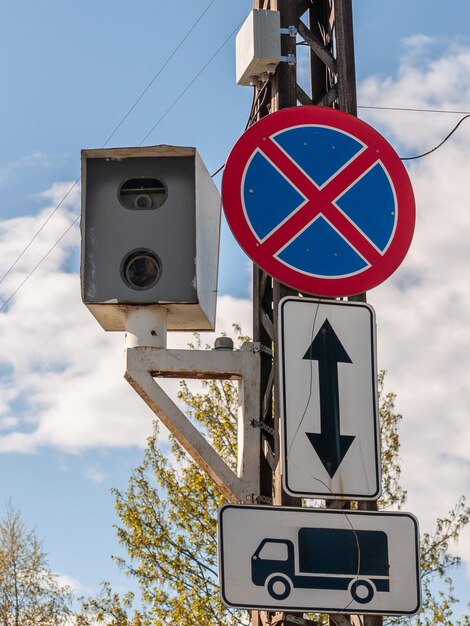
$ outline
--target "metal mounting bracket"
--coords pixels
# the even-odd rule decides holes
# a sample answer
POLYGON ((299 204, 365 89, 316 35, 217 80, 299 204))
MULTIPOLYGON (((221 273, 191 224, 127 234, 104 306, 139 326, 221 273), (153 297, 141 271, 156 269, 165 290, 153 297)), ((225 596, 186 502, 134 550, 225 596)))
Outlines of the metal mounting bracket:
POLYGON ((164 348, 146 347, 127 348, 125 354, 125 378, 143 399, 200 467, 208 474, 222 493, 233 503, 254 503, 259 494, 260 458, 260 430, 252 425, 259 417, 260 377, 260 345, 256 343, 245 343, 240 350, 168 350, 164 348), (236 474, 223 460, 196 427, 156 381, 160 378, 217 379, 234 379, 239 381, 238 448, 238 466, 236 474))
POLYGON ((281 62, 286 62, 290 65, 296 65, 296 56, 293 54, 289 54, 286 56, 281 56, 280 59, 281 62))
POLYGON ((285 28, 280 28, 280 31, 281 35, 288 35, 292 37, 296 37, 298 32, 296 27, 294 26, 290 26, 285 28))
POLYGON ((359 616, 353 615, 348 616, 336 613, 328 615, 335 626, 362 626, 362 622, 359 616))

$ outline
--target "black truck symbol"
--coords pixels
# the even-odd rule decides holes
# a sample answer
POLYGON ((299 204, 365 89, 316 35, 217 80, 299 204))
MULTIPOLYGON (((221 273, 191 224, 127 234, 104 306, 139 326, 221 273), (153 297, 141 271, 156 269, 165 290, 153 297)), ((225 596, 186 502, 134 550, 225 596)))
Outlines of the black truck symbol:
POLYGON ((276 600, 285 600, 290 594, 292 589, 308 589, 349 590, 352 597, 358 603, 365 604, 371 601, 376 591, 383 592, 390 592, 387 534, 383 531, 318 528, 301 528, 298 533, 298 551, 297 558, 293 542, 287 539, 266 538, 262 541, 253 555, 251 563, 252 581, 257 586, 266 586, 268 593, 276 600))

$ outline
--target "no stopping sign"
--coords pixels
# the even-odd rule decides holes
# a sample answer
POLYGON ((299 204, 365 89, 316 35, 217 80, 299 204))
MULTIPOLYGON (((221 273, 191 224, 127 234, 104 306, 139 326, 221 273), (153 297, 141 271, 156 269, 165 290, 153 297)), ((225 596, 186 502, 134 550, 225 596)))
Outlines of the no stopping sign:
POLYGON ((300 106, 282 110, 262 118, 242 135, 233 148, 226 163, 222 185, 222 196, 226 218, 237 241, 249 257, 263 269, 278 280, 300 291, 322 296, 348 296, 366 291, 385 281, 401 264, 411 244, 415 221, 415 203, 410 179, 399 157, 387 141, 369 125, 355 117, 337 110, 316 106, 300 106))

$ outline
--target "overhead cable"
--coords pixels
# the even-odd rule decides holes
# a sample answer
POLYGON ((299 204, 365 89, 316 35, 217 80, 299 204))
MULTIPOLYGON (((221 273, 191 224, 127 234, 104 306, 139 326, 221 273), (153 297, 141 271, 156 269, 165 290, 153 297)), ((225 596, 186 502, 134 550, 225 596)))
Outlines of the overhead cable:
POLYGON ((431 113, 452 114, 456 114, 465 115, 470 114, 470 111, 464 111, 452 110, 440 109, 401 107, 382 106, 362 105, 358 105, 358 108, 364 109, 379 110, 401 111, 408 112, 420 112, 431 113))
POLYGON ((211 173, 211 178, 214 178, 220 171, 224 169, 225 165, 225 161, 212 175, 211 173))
MULTIPOLYGON (((145 95, 164 69, 168 64, 216 0, 211 0, 209 3, 190 28, 159 69, 110 134, 100 148, 104 148, 109 142, 145 95)), ((30 247, 73 190, 81 180, 81 176, 79 176, 70 187, 30 240, 25 246, 13 262, 0 278, 0 285, 14 268, 30 247)), ((64 233, 34 268, 31 272, 14 292, 0 308, 0 312, 34 272, 72 227, 78 219, 78 216, 64 233)), ((163 117, 158 121, 157 125, 169 111, 168 109, 163 117)))
POLYGON ((444 139, 437 145, 431 149, 421 154, 415 156, 407 157, 400 157, 402 161, 413 160, 421 158, 430 154, 440 148, 454 133, 457 129, 463 122, 465 120, 470 117, 470 114, 463 116, 459 121, 444 139))
POLYGON ((143 138, 139 144, 139 148, 141 146, 179 101, 196 81, 214 59, 221 51, 243 24, 242 21, 231 33, 213 54, 188 84, 180 93, 179 95, 165 111, 143 138))
MULTIPOLYGON (((107 147, 107 145, 142 99, 159 76, 175 55, 216 0, 211 0, 209 3, 164 62, 116 126, 102 145, 101 148, 107 147)), ((7 277, 41 232, 66 199, 81 180, 80 175, 71 186, 31 239, 26 245, 14 261, 0 278, 0 285, 6 277, 7 277)))
POLYGON ((114 129, 105 142, 102 147, 104 148, 109 142, 145 95, 153 84, 175 55, 202 19, 212 5, 217 0, 211 0, 207 6, 171 53, 138 97, 118 124, 114 129))
POLYGON ((43 256, 34 267, 27 275, 19 285, 3 303, 0 307, 0 313, 15 296, 19 291, 22 287, 49 255, 57 246, 63 238, 64 238, 77 222, 80 216, 77 216, 71 224, 67 228, 64 232, 56 241, 51 247, 43 256))

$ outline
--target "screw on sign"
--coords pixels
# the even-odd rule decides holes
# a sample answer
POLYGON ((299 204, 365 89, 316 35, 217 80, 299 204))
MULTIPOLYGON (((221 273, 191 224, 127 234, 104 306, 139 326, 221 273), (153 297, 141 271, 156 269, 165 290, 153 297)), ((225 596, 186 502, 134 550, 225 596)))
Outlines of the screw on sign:
POLYGON ((387 141, 369 125, 353 116, 330 108, 315 106, 299 106, 278 111, 259 120, 241 136, 228 157, 222 183, 222 196, 226 218, 235 237, 248 256, 264 270, 280 281, 300 291, 322 296, 349 296, 371 289, 386 280, 401 264, 411 244, 415 221, 415 203, 410 179, 399 157, 387 141))

